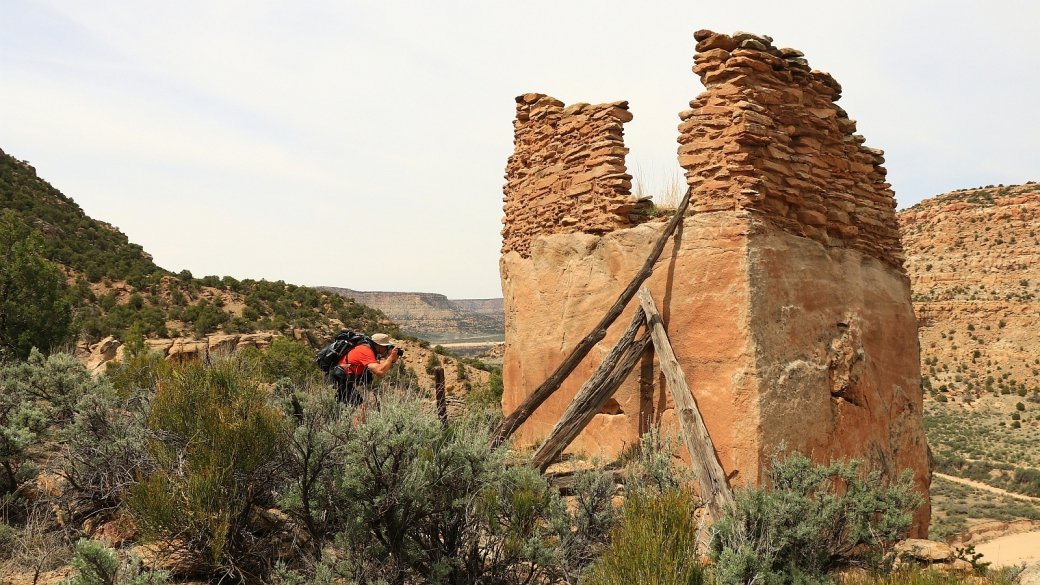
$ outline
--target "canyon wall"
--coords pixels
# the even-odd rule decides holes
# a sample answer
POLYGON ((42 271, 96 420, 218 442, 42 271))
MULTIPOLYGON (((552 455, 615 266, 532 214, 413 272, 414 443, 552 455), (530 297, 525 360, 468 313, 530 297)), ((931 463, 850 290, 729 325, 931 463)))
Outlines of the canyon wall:
POLYGON ((927 387, 933 395, 971 401, 1004 391, 1020 400, 1019 394, 1040 392, 1040 353, 1036 339, 1040 319, 1040 234, 1036 233, 1040 212, 1040 184, 1029 184, 958 190, 929 199, 899 213, 917 315, 927 387))
POLYGON ((504 327, 504 316, 494 311, 495 299, 452 301, 442 294, 432 293, 357 291, 344 288, 320 286, 316 289, 335 293, 380 310, 407 334, 414 335, 434 341, 459 338, 497 336, 502 334, 504 327), (472 302, 477 311, 462 305, 472 302))
MULTIPOLYGON (((760 483, 768 457, 782 444, 821 460, 857 458, 891 478, 910 468, 919 491, 927 498, 930 475, 923 429, 917 333, 890 186, 884 182, 882 151, 866 148, 845 113, 834 104, 841 87, 827 74, 810 70, 799 51, 773 48, 770 38, 739 32, 730 37, 700 30, 695 69, 707 88, 681 115, 679 161, 693 190, 692 208, 647 281, 730 482, 734 485, 760 483)), ((611 196, 594 205, 569 192, 576 177, 589 177, 589 156, 556 158, 551 166, 532 153, 530 104, 546 104, 564 122, 569 107, 538 93, 518 98, 516 151, 507 168, 504 244, 501 265, 506 321, 503 410, 509 413, 544 380, 598 320, 641 266, 665 224, 653 221, 636 225, 622 217, 634 204, 623 176, 611 196)), ((653 425, 678 433, 673 404, 652 350, 569 450, 613 458, 653 425)), ((517 432, 518 441, 532 444, 544 438, 583 382, 600 363, 635 308, 633 303, 563 386, 517 432)), ((592 146, 554 145, 556 133, 542 129, 537 153, 592 152, 592 146)), ((612 134, 614 158, 600 176, 623 175, 625 146, 612 134)), ((927 504, 916 514, 914 535, 926 535, 930 512, 927 504)), ((581 106, 600 113, 616 106, 581 106)))
POLYGON ((451 299, 452 302, 466 310, 478 314, 491 316, 497 319, 504 325, 503 298, 493 298, 491 299, 451 299))

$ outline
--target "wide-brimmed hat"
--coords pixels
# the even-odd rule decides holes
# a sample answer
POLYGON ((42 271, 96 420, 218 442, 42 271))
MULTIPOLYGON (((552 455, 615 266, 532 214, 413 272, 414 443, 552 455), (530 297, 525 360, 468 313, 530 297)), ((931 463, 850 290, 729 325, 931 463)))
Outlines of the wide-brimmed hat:
POLYGON ((392 345, 390 336, 386 334, 382 333, 378 333, 371 336, 372 341, 377 344, 383 346, 388 346, 392 345))

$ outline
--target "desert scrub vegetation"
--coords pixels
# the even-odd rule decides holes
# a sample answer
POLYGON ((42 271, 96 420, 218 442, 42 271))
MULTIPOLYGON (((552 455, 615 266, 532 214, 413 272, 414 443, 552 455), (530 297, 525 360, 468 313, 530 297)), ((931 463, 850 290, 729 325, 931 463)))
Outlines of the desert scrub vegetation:
POLYGON ((602 556, 582 582, 589 585, 626 585, 637 583, 660 585, 700 585, 707 580, 706 570, 697 551, 696 500, 688 488, 673 488, 659 495, 637 492, 627 497, 623 505, 620 520, 610 533, 609 544, 602 556))
POLYGON ((1037 423, 1040 407, 1028 398, 1023 403, 1018 395, 989 398, 990 407, 967 410, 956 403, 926 402, 924 417, 925 431, 935 457, 936 471, 981 482, 1003 489, 1040 498, 1040 427, 1037 423))
POLYGON ((0 207, 13 213, 21 223, 39 230, 46 236, 43 241, 45 257, 77 271, 93 282, 98 282, 103 278, 141 283, 161 270, 153 263, 140 246, 130 243, 127 237, 111 226, 92 219, 71 199, 39 177, 29 165, 6 154, 0 154, 0 207))
POLYGON ((929 531, 930 538, 942 541, 967 529, 970 522, 976 522, 985 520, 1012 521, 1020 519, 1040 520, 1040 506, 1036 503, 950 481, 941 477, 933 477, 930 494, 933 508, 931 524, 929 531))
POLYGON ((714 576, 718 583, 790 583, 823 581, 828 572, 845 564, 856 563, 878 566, 897 541, 905 537, 911 524, 913 512, 923 504, 923 498, 913 490, 912 476, 908 470, 889 483, 876 471, 866 472, 859 461, 835 461, 827 465, 818 465, 797 452, 783 457, 778 450, 767 469, 766 487, 738 489, 736 504, 712 527, 711 556, 716 565, 714 576))
MULTIPOLYGON (((92 287, 84 277, 71 286, 68 296, 76 313, 75 327, 85 339, 92 342, 111 335, 123 340, 134 332, 147 337, 165 337, 186 334, 202 337, 216 332, 231 333, 248 333, 256 331, 284 331, 291 328, 308 330, 333 327, 332 319, 339 320, 343 327, 367 333, 383 332, 401 338, 400 330, 381 312, 338 295, 276 281, 237 280, 229 276, 196 278, 187 270, 177 274, 159 273, 138 287, 133 285, 98 295, 93 289, 107 290, 104 285, 92 287)), ((322 345, 316 337, 310 340, 313 345, 322 345)))
POLYGON ((767 487, 740 492, 735 509, 698 539, 700 508, 673 441, 650 432, 610 470, 599 463, 576 472, 565 496, 528 464, 523 453, 489 444, 500 410, 475 403, 443 425, 432 403, 406 382, 382 385, 368 396, 367 412, 349 410, 335 402, 334 391, 303 371, 304 355, 296 345, 284 345, 271 356, 244 351, 195 363, 171 364, 142 349, 100 378, 91 378, 77 361, 64 353, 6 362, 0 373, 7 405, 28 403, 37 414, 3 419, 5 436, 25 437, 18 450, 5 456, 12 469, 4 497, 0 549, 4 563, 30 572, 72 562, 75 583, 162 583, 168 576, 141 568, 128 548, 141 543, 175 554, 172 579, 194 576, 215 582, 520 584, 535 583, 788 583, 826 580, 827 572, 844 564, 874 562, 907 527, 915 502, 903 478, 887 485, 854 462, 817 466, 797 453, 773 460, 767 487), (701 563, 697 547, 709 549, 712 563, 701 563), (105 545, 98 540, 119 533, 121 542, 105 545))
POLYGON ((217 360, 210 365, 193 362, 176 369, 157 386, 147 421, 149 433, 148 452, 154 464, 153 472, 131 487, 128 506, 140 530, 154 538, 181 539, 184 546, 210 567, 237 570, 242 575, 249 575, 248 569, 238 566, 251 560, 252 542, 246 529, 253 508, 271 503, 277 448, 285 418, 268 398, 268 392, 259 384, 258 374, 245 359, 230 357, 217 360))
POLYGON ((75 546, 75 552, 70 564, 75 574, 61 582, 61 585, 164 585, 168 582, 169 574, 164 571, 143 568, 140 557, 133 555, 125 562, 121 561, 117 552, 98 540, 80 539, 75 546))
MULTIPOLYGON (((573 512, 539 472, 514 462, 508 448, 490 449, 488 438, 498 414, 478 407, 445 428, 430 405, 408 388, 384 386, 363 418, 336 404, 332 390, 306 376, 278 375, 261 357, 240 354, 172 366, 144 350, 102 378, 91 378, 72 356, 34 354, 29 361, 7 363, 2 371, 5 413, 31 407, 32 413, 4 418, 4 437, 18 437, 17 450, 5 452, 4 539, 21 542, 31 534, 49 534, 50 559, 68 561, 77 537, 93 535, 110 522, 132 526, 138 542, 156 542, 191 561, 179 570, 217 579, 267 580, 277 573, 292 579, 311 579, 323 573, 356 582, 522 583, 579 574, 604 541, 616 488, 603 474, 578 482, 591 488, 583 506, 573 512), (44 474, 58 488, 43 490, 35 475, 44 474), (41 451, 47 440, 62 448, 41 451)), ((109 551, 89 542, 78 547, 76 567, 85 582, 152 582, 159 577, 115 564, 109 551)), ((294 348, 287 346, 275 365, 293 364, 294 348)), ((33 569, 28 560, 12 564, 33 569)))

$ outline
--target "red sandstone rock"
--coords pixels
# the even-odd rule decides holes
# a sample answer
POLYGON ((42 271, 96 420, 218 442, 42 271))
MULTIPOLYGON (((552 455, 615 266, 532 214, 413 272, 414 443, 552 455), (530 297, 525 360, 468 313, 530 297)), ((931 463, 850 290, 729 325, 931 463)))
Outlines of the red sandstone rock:
MULTIPOLYGON (((917 488, 927 499, 930 476, 923 427, 917 330, 894 212, 893 193, 884 178, 882 151, 864 147, 845 111, 835 105, 841 87, 827 74, 811 70, 798 51, 775 49, 769 37, 743 32, 728 36, 698 30, 697 70, 707 88, 681 115, 679 159, 694 193, 690 213, 647 282, 661 311, 672 343, 731 484, 758 484, 764 476, 762 466, 779 444, 821 461, 856 458, 891 478, 911 468, 917 488)), ((652 222, 633 227, 609 208, 624 209, 628 189, 574 188, 610 176, 588 166, 590 145, 601 141, 618 150, 607 164, 624 174, 624 147, 618 119, 576 137, 573 129, 610 119, 608 105, 564 108, 555 99, 518 97, 515 152, 507 167, 502 276, 506 322, 503 410, 509 413, 545 379, 598 320, 643 263, 664 225, 652 222)), ((677 434, 674 407, 652 354, 648 354, 605 408, 571 446, 571 451, 614 457, 654 425, 677 434)), ((523 444, 541 441, 624 328, 618 324, 515 435, 523 444)), ((931 509, 926 504, 915 516, 914 536, 926 536, 931 509)))

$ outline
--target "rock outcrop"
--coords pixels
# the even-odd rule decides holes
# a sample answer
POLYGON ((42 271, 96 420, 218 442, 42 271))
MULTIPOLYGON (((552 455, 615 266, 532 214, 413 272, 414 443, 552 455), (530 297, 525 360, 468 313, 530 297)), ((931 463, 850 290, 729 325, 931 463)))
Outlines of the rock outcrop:
MULTIPOLYGON (((894 212, 894 200, 880 164, 882 152, 865 148, 851 121, 834 103, 841 89, 829 75, 811 70, 797 50, 773 48, 769 38, 740 32, 730 37, 700 30, 696 70, 708 88, 681 114, 679 158, 694 193, 693 207, 647 281, 731 485, 760 483, 767 459, 781 444, 822 461, 857 458, 891 478, 911 468, 917 488, 927 499, 930 475, 923 429, 917 330, 894 212)), ((507 168, 504 244, 500 263, 506 318, 503 410, 510 413, 547 376, 594 325, 640 267, 664 226, 654 221, 632 227, 621 218, 624 176, 610 197, 591 207, 569 186, 589 173, 588 155, 599 137, 592 132, 585 147, 568 133, 535 127, 533 121, 555 118, 556 127, 572 125, 575 112, 611 112, 612 104, 572 109, 538 93, 518 97, 516 151, 507 168), (551 165, 530 154, 535 143, 537 153, 556 153, 551 165)), ((616 456, 653 425, 678 433, 672 401, 651 351, 573 445, 570 451, 616 456)), ((619 335, 635 306, 631 306, 566 383, 516 433, 522 443, 541 441, 619 335)), ((621 118, 616 118, 610 168, 602 177, 622 174, 624 149, 619 140, 621 118)), ((930 510, 926 504, 916 515, 913 536, 926 536, 930 510)))
MULTIPOLYGON (((225 355, 237 350, 253 347, 263 350, 269 346, 272 339, 283 334, 276 332, 259 332, 248 334, 214 334, 203 338, 149 339, 144 340, 145 346, 149 349, 176 363, 205 359, 212 354, 220 354, 225 355)), ((95 376, 104 372, 109 361, 122 362, 124 345, 113 337, 107 337, 98 343, 84 348, 80 358, 88 370, 95 376)), ((289 334, 305 344, 307 338, 302 330, 289 330, 289 334)))

